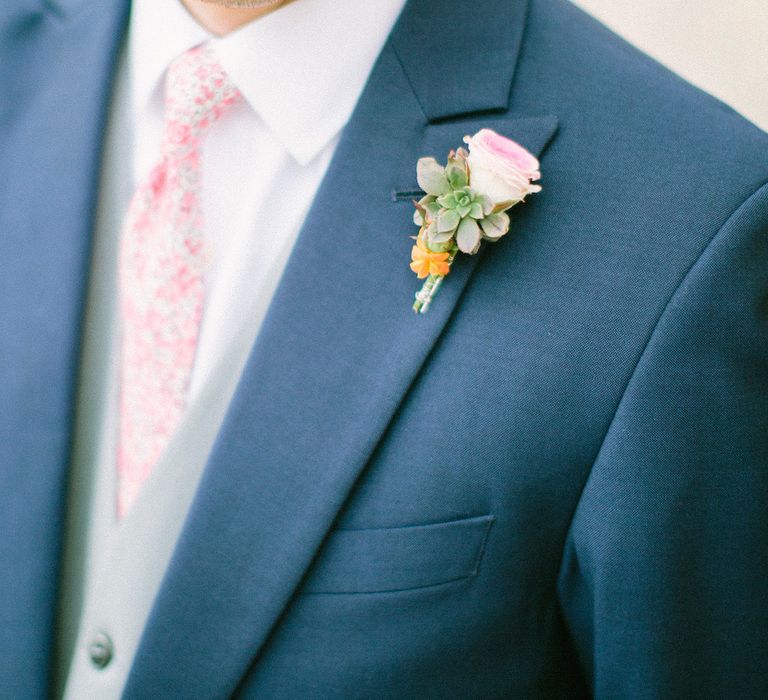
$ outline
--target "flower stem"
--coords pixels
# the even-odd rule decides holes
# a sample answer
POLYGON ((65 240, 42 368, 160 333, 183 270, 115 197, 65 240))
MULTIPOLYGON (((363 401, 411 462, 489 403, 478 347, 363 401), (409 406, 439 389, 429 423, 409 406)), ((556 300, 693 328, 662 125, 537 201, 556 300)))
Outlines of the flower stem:
MULTIPOLYGON (((421 314, 426 314, 433 300, 440 288, 445 277, 445 275, 430 274, 426 279, 421 289, 416 293, 413 308, 414 312, 421 314)), ((449 268, 452 265, 458 251, 458 246, 454 243, 447 261, 449 268)))

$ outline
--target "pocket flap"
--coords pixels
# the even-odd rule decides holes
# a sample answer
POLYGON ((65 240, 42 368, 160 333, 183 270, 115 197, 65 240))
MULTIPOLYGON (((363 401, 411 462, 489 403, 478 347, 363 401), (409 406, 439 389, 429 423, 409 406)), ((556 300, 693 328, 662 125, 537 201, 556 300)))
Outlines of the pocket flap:
POLYGON ((307 577, 302 593, 366 593, 396 591, 436 585, 471 577, 477 572, 494 516, 483 516, 428 525, 373 529, 337 530, 331 533, 307 577))

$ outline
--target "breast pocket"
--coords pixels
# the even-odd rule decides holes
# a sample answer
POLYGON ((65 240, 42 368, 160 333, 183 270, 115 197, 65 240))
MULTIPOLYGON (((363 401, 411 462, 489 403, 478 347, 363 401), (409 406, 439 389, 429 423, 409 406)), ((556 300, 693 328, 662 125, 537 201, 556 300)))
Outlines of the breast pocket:
POLYGON ((392 528, 335 530, 330 535, 308 575, 301 594, 346 594, 392 592, 435 586, 473 577, 477 573, 494 518, 490 515, 425 525, 392 528))

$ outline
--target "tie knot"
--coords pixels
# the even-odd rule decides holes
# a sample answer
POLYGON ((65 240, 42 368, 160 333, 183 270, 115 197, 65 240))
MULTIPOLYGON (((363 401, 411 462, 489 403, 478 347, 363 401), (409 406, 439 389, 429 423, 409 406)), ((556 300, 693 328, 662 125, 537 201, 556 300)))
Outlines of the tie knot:
POLYGON ((219 63, 211 49, 205 46, 198 46, 183 53, 170 64, 167 72, 165 98, 165 113, 166 130, 165 145, 168 153, 181 156, 194 150, 206 132, 241 95, 219 63))

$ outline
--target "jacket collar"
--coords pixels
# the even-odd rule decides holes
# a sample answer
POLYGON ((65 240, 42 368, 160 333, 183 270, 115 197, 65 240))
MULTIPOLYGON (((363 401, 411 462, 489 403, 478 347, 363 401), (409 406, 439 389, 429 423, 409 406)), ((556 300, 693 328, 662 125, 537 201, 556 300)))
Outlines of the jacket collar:
POLYGON ((523 35, 527 10, 527 0, 474 0, 470 11, 466 3, 450 0, 427 2, 415 0, 408 3, 392 37, 392 44, 427 119, 436 121, 457 115, 494 111, 505 112, 508 108, 512 83, 523 35))
POLYGON ((428 37, 433 51, 452 44, 454 27, 465 27, 465 3, 453 0, 436 3, 410 0, 375 67, 302 230, 220 432, 137 653, 126 690, 127 698, 173 694, 218 697, 232 694, 288 604, 401 401, 451 317, 482 255, 460 258, 428 315, 416 317, 410 307, 418 282, 408 268, 412 209, 408 201, 393 201, 392 191, 415 189, 415 160, 429 153, 441 158, 467 134, 487 125, 541 153, 556 129, 555 117, 514 117, 506 112, 514 64, 523 33, 525 0, 477 0, 473 14, 473 45, 447 64, 417 45, 416 37, 428 37), (174 648, 176 660, 169 664, 163 650, 174 648))

